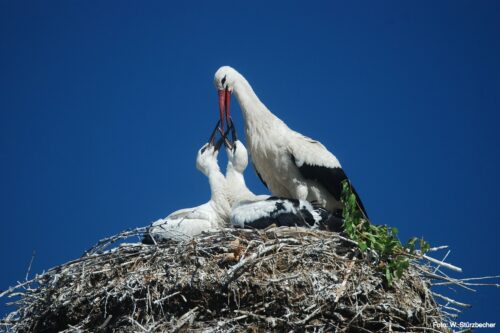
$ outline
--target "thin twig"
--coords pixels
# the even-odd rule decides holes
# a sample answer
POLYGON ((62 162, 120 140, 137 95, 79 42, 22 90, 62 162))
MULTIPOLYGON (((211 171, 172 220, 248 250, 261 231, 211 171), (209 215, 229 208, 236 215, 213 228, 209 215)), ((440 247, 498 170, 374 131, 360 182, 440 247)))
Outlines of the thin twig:
POLYGON ((469 304, 467 304, 459 302, 443 295, 439 294, 435 292, 432 292, 432 296, 433 295, 452 304, 465 308, 469 308, 472 306, 469 304))
POLYGON ((32 266, 36 253, 36 252, 37 251, 33 250, 31 258, 29 264, 26 274, 25 279, 25 281, 28 281, 29 275, 31 271, 32 266))

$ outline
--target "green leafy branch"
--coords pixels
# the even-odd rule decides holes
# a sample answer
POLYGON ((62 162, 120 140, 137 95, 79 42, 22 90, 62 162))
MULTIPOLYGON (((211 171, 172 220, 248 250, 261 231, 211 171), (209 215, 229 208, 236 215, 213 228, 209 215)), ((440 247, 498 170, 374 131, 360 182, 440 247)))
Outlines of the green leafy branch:
POLYGON ((356 195, 353 192, 348 180, 344 180, 342 184, 342 191, 341 200, 343 207, 344 230, 350 238, 358 243, 360 250, 364 252, 368 249, 375 251, 380 257, 379 269, 383 272, 389 286, 391 286, 394 280, 401 277, 410 264, 410 259, 419 258, 429 250, 430 246, 424 239, 415 237, 409 239, 404 246, 397 236, 398 229, 394 227, 389 227, 386 225, 373 225, 364 215, 359 207, 356 195))

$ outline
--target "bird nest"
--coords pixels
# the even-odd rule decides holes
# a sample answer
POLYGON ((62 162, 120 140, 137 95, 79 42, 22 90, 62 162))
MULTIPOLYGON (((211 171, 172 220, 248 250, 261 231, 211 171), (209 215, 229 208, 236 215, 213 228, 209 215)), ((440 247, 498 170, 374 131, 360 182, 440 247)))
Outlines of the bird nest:
POLYGON ((386 331, 437 332, 449 332, 442 323, 449 319, 430 291, 431 272, 436 271, 425 263, 413 262, 403 276, 389 287, 377 267, 376 258, 360 252, 354 242, 335 233, 297 228, 282 228, 262 230, 226 229, 213 233, 203 234, 189 241, 152 245, 125 243, 110 249, 110 244, 120 238, 140 233, 139 229, 102 241, 80 258, 52 269, 0 294, 15 297, 16 310, 3 319, 0 327, 9 332, 244 332, 292 331, 331 332, 382 332, 386 331))

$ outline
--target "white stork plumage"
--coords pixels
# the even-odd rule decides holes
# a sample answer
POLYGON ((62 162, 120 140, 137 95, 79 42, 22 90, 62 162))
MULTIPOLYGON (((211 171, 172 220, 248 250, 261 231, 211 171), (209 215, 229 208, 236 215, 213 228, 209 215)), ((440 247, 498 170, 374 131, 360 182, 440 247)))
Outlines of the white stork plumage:
POLYGON ((225 141, 226 151, 228 158, 228 162, 226 170, 226 183, 229 202, 231 206, 231 226, 243 228, 255 228, 262 229, 274 224, 277 226, 299 226, 340 232, 343 227, 343 222, 341 218, 335 216, 330 212, 323 208, 312 204, 308 201, 289 198, 273 197, 266 195, 256 195, 246 187, 244 176, 244 172, 248 164, 248 153, 242 142, 236 139, 236 132, 232 120, 229 120, 230 124, 229 128, 233 134, 233 138, 232 142, 225 141))
MULTIPOLYGON (((319 142, 290 129, 285 123, 269 111, 259 99, 246 79, 234 69, 228 66, 223 66, 215 72, 214 83, 219 93, 219 105, 222 129, 225 121, 230 121, 230 114, 229 107, 231 94, 235 95, 242 111, 245 124, 246 139, 255 170, 265 186, 269 189, 273 196, 292 198, 314 202, 339 216, 342 209, 340 201, 343 181, 348 179, 336 157, 319 142)), ((365 209, 358 195, 358 205, 363 214, 367 216, 365 209)))
POLYGON ((221 173, 217 159, 218 152, 222 141, 214 145, 213 142, 216 131, 214 131, 208 143, 203 146, 198 152, 196 162, 197 169, 203 173, 208 179, 211 192, 211 199, 206 203, 196 207, 183 209, 173 212, 165 218, 153 222, 149 228, 143 239, 143 243, 152 244, 169 240, 186 240, 204 232, 214 231, 222 228, 228 226, 229 219, 231 208, 227 197, 225 176, 221 173))
POLYGON ((256 195, 247 187, 244 176, 244 172, 248 165, 248 154, 247 150, 241 141, 236 138, 236 130, 231 122, 231 130, 233 138, 230 143, 226 138, 224 142, 228 159, 225 176, 226 180, 227 192, 229 202, 232 207, 242 202, 260 201, 269 198, 269 195, 256 195))

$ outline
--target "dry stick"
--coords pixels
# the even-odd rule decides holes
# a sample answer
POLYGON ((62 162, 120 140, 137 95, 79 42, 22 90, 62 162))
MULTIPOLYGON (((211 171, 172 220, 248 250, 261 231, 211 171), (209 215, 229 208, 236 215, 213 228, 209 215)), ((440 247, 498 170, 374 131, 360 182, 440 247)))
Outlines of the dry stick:
POLYGON ((350 276, 352 269, 353 268, 355 263, 355 259, 353 259, 349 265, 347 269, 346 275, 343 281, 340 286, 337 290, 337 295, 334 302, 337 303, 341 297, 342 297, 345 292, 345 287, 347 283, 347 281, 350 276))
POLYGON ((32 264, 34 260, 36 253, 36 252, 37 251, 33 250, 31 259, 29 263, 28 269, 27 270, 25 278, 25 281, 27 281, 32 267, 32 264))
POLYGON ((154 300, 154 304, 158 304, 168 299, 181 293, 182 292, 178 291, 176 292, 175 292, 169 295, 159 299, 155 301, 154 300))
MULTIPOLYGON (((445 260, 446 260, 448 256, 451 252, 449 249, 441 261, 445 262, 445 260)), ((436 266, 434 270, 434 274, 435 273, 440 270, 438 269, 442 266, 440 264, 436 266)))
POLYGON ((433 247, 427 250, 429 251, 426 252, 435 252, 439 250, 446 249, 450 246, 447 245, 443 245, 441 246, 433 247))
POLYGON ((219 322, 215 328, 211 328, 203 331, 202 333, 211 333, 215 332, 225 326, 231 323, 244 319, 248 317, 248 315, 243 315, 221 322, 219 322))
POLYGON ((442 295, 435 292, 431 292, 432 294, 433 295, 455 305, 466 308, 470 308, 472 306, 469 304, 462 303, 447 297, 442 295))
POLYGON ((97 330, 101 330, 108 326, 108 325, 111 320, 113 316, 111 315, 109 315, 103 323, 103 324, 100 325, 97 329, 97 330))
POLYGON ((447 309, 451 311, 457 312, 458 313, 462 313, 462 310, 460 310, 456 308, 446 305, 444 306, 442 306, 442 308, 447 309))
POLYGON ((441 310, 442 314, 446 315, 447 317, 455 319, 456 318, 458 318, 458 315, 453 313, 448 312, 443 310, 441 310))
MULTIPOLYGON (((462 282, 460 283, 466 286, 490 286, 498 288, 500 288, 500 284, 496 283, 471 283, 465 282, 462 280, 458 280, 462 282)), ((451 282, 442 282, 440 283, 435 283, 431 285, 435 286, 439 286, 450 285, 455 284, 451 282)))
POLYGON ((195 307, 184 314, 178 319, 176 325, 172 328, 171 332, 177 332, 187 323, 193 322, 191 321, 195 319, 195 318, 197 314, 198 307, 197 306, 195 307))
POLYGON ((323 309, 324 305, 320 305, 322 306, 317 307, 313 312, 303 319, 299 321, 295 322, 295 324, 299 325, 303 325, 313 318, 323 309))
MULTIPOLYGON (((458 280, 462 283, 466 285, 488 286, 492 286, 499 287, 500 285, 495 283, 484 283, 486 284, 478 283, 470 283, 465 281, 469 281, 483 280, 490 279, 495 279, 500 278, 500 275, 496 275, 494 276, 475 277, 471 278, 456 279, 458 280)), ((439 283, 435 283, 434 285, 445 285, 454 284, 451 282, 443 282, 439 283)))
POLYGON ((500 275, 496 275, 492 276, 476 277, 460 279, 462 281, 480 280, 488 279, 499 278, 500 278, 500 275))
POLYGON ((140 327, 144 332, 148 332, 150 330, 148 330, 144 327, 138 322, 133 318, 131 316, 127 319, 129 319, 129 321, 140 327))
POLYGON ((460 272, 461 274, 462 270, 461 268, 433 258, 426 255, 422 255, 422 257, 430 262, 449 269, 453 271, 460 272))

